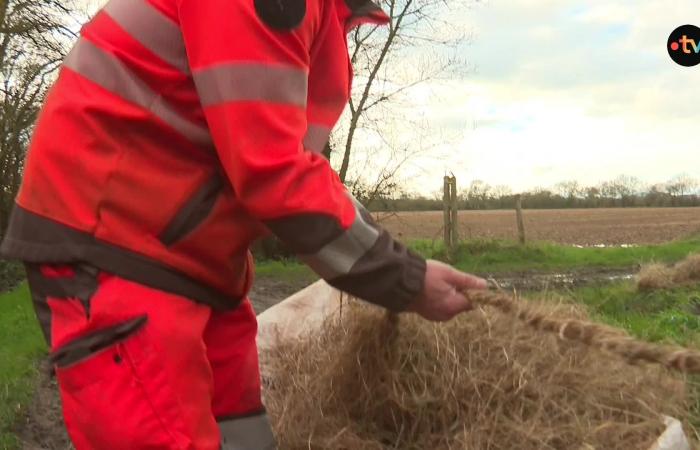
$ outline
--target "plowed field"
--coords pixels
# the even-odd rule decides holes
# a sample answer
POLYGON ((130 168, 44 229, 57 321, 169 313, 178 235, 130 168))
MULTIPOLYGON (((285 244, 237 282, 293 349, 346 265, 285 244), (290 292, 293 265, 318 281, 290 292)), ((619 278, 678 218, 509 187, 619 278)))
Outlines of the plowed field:
MULTIPOLYGON (((546 240, 564 244, 591 245, 611 245, 660 243, 700 232, 700 208, 621 208, 611 209, 523 210, 527 238, 533 240, 546 240)), ((508 210, 496 211, 459 211, 459 233, 461 238, 472 238, 517 239, 515 212, 508 210)), ((422 239, 440 239, 442 235, 443 217, 442 212, 403 212, 391 215, 380 214, 380 220, 385 227, 403 240, 422 239)))

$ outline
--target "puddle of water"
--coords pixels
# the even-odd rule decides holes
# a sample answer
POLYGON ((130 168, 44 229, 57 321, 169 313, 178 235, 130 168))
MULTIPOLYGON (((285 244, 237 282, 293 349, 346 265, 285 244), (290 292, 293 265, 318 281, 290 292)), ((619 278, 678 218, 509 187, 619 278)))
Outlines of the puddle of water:
POLYGON ((550 288, 574 287, 592 283, 607 283, 619 281, 630 280, 634 278, 635 273, 592 273, 588 274, 574 273, 535 274, 519 277, 498 278, 496 281, 501 288, 505 289, 532 290, 542 290, 550 288))
POLYGON ((573 244, 573 247, 578 248, 631 248, 638 247, 638 244, 618 244, 614 245, 610 244, 593 244, 585 245, 573 244))

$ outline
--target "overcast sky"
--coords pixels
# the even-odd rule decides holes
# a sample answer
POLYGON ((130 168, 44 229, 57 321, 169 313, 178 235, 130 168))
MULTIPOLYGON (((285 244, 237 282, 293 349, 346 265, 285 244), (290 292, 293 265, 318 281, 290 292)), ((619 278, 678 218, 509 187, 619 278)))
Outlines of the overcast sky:
POLYGON ((437 128, 464 131, 447 159, 424 158, 413 170, 417 177, 410 177, 419 191, 434 191, 425 181, 451 169, 464 184, 476 178, 490 183, 509 185, 516 190, 552 185, 563 180, 576 179, 589 185, 625 173, 650 183, 661 182, 682 172, 700 178, 700 145, 696 136, 700 130, 700 66, 687 68, 676 65, 667 55, 666 42, 671 31, 685 23, 700 25, 700 9, 697 0, 566 1, 562 0, 492 0, 465 11, 458 20, 475 32, 475 40, 462 50, 475 69, 464 77, 440 85, 424 86, 411 95, 437 128))

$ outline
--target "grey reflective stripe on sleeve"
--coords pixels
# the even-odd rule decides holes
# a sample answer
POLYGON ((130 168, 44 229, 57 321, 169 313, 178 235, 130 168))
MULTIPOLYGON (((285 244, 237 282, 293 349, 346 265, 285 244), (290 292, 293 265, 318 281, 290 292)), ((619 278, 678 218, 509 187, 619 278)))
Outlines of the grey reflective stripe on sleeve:
POLYGON ((312 255, 300 255, 300 258, 323 278, 329 280, 348 274, 356 264, 375 243, 379 236, 379 231, 364 219, 357 205, 354 222, 349 229, 312 255))
POLYGON ((190 71, 183 36, 178 25, 145 0, 110 0, 102 10, 135 39, 166 62, 187 75, 190 71))
POLYGON ((141 79, 127 68, 117 57, 101 49, 86 39, 81 38, 66 58, 64 65, 79 74, 125 100, 136 104, 151 112, 157 117, 194 143, 206 147, 213 147, 213 142, 209 131, 205 128, 191 122, 183 117, 169 105, 141 79))
POLYGON ((218 423, 221 436, 221 443, 220 448, 223 450, 272 450, 276 449, 276 444, 269 420, 266 414, 264 413, 259 415, 245 417, 222 421, 218 423))
POLYGON ((201 102, 204 107, 235 101, 262 101, 300 106, 305 107, 307 99, 308 77, 307 72, 303 69, 290 66, 271 65, 247 63, 230 63, 213 67, 195 72, 193 75, 201 102))
POLYGON ((318 153, 322 153, 329 139, 332 128, 322 125, 309 124, 306 134, 303 140, 303 144, 305 149, 318 153))

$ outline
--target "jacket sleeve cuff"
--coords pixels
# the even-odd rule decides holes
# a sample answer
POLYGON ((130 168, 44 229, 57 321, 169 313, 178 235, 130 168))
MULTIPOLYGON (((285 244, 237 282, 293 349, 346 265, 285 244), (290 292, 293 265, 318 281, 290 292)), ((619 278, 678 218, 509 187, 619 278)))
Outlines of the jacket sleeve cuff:
POLYGON ((376 243, 354 266, 350 272, 344 275, 326 280, 330 285, 361 299, 395 312, 403 311, 422 293, 424 285, 426 268, 426 261, 392 238, 386 231, 382 230, 376 243))
POLYGON ((404 280, 398 283, 395 289, 396 291, 392 297, 390 294, 385 302, 378 304, 394 312, 402 312, 422 294, 424 287, 427 264, 425 259, 408 250, 407 253, 404 272, 404 280))
POLYGON ((308 265, 331 285, 354 296, 394 311, 403 311, 423 290, 426 267, 426 261, 392 238, 388 232, 375 223, 369 212, 352 197, 345 206, 355 209, 354 219, 348 228, 343 228, 336 216, 310 212, 292 215, 265 221, 266 225, 308 265))

